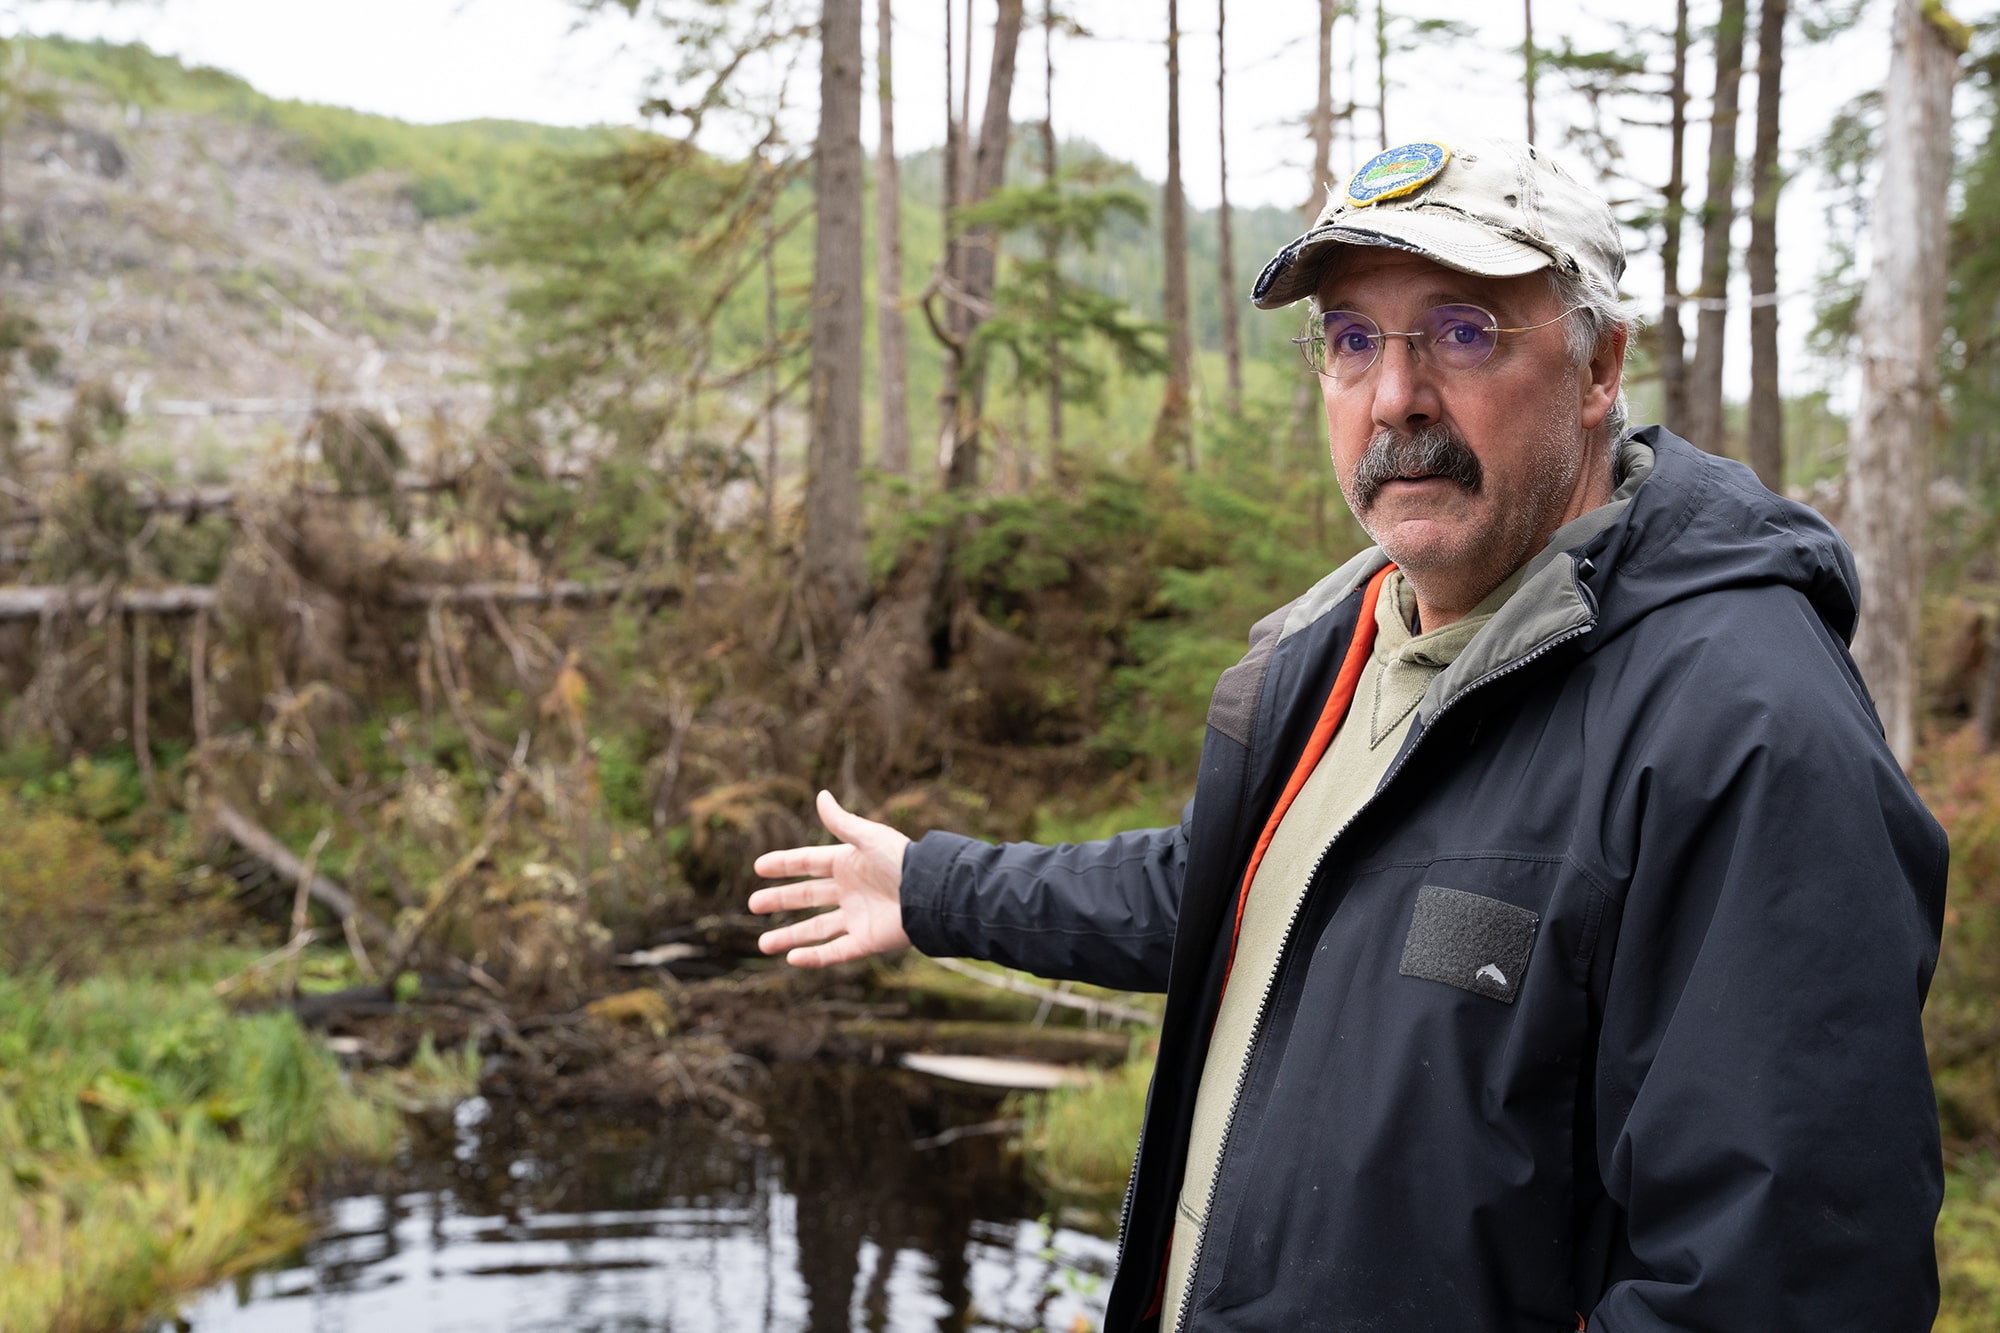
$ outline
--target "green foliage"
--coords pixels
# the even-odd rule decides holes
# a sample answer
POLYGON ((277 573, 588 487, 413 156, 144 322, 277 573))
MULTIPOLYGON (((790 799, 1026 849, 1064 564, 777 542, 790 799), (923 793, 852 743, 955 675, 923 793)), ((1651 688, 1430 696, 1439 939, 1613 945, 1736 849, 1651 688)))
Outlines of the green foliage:
POLYGON ((291 137, 297 158, 334 183, 382 169, 402 177, 405 196, 422 217, 432 218, 471 213, 508 199, 534 157, 544 151, 577 151, 603 142, 599 132, 504 121, 473 121, 426 127, 341 108, 269 98, 232 74, 151 52, 143 46, 49 37, 27 42, 28 61, 40 78, 90 88, 128 105, 207 114, 278 129, 291 137))
POLYGON ((1946 1194, 1936 1229, 1941 1294, 1940 1311, 1935 1333, 1980 1333, 2000 1326, 2000 1167, 1990 1153, 1978 1153, 1947 1161, 1946 1194))
POLYGON ((1942 1123, 1949 1139, 1989 1143, 2000 1137, 2000 754, 1982 753, 1975 728, 1968 727, 1922 750, 1914 776, 1920 792, 1950 838, 1951 851, 1943 943, 1924 1018, 1942 1123))
POLYGON ((1953 222, 1941 388, 1952 406, 1936 458, 1940 471, 1957 478, 1990 509, 2000 507, 2000 18, 1993 18, 1978 27, 1970 80, 1982 96, 1986 133, 1959 174, 1964 193, 1953 222))
POLYGON ((20 795, 0 788, 0 959, 0 969, 27 969, 51 965, 75 971, 144 931, 172 901, 175 884, 170 864, 152 850, 120 851, 100 828, 132 813, 142 798, 131 763, 97 763, 81 758, 67 768, 25 785, 20 795))
POLYGON ((1105 1073, 1093 1074, 1083 1086, 1021 1096, 1016 1103, 1022 1120, 1020 1139, 1030 1172, 1053 1194, 1086 1200, 1116 1201, 1130 1174, 1152 1070, 1150 1055, 1105 1073))
MULTIPOLYGON (((480 257, 514 279, 508 303, 520 322, 519 354, 502 372, 508 428, 524 438, 544 429, 563 437, 585 428, 626 452, 658 449, 673 431, 694 442, 705 439, 697 399, 706 388, 735 384, 784 350, 766 348, 760 327, 752 331, 749 287, 764 232, 793 173, 755 160, 729 164, 680 141, 629 133, 591 154, 548 154, 536 162, 518 205, 494 213, 480 257)), ((787 254, 787 278, 796 285, 804 257, 787 254)), ((795 205, 785 210, 795 222, 806 210, 795 205)))
POLYGON ((165 1297, 257 1260, 298 1239, 298 1227, 283 1214, 286 1195, 302 1175, 340 1155, 385 1156, 393 1140, 393 1120, 343 1087, 336 1063, 284 1013, 231 1016, 203 984, 99 976, 72 987, 0 972, 0 1323, 6 1329, 78 1330, 121 1326, 165 1297))

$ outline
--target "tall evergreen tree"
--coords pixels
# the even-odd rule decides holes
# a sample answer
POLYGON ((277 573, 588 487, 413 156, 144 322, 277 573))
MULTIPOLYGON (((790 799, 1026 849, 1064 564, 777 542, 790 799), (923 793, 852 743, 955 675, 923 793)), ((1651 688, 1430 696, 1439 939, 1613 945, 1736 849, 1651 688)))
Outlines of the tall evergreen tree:
POLYGON ((879 143, 876 166, 876 273, 880 411, 882 422, 879 461, 883 471, 900 476, 909 469, 909 426, 907 400, 907 354, 902 298, 902 252, 899 167, 895 153, 892 61, 893 25, 891 0, 878 0, 878 97, 879 143))
POLYGON ((1707 184, 1702 213, 1702 257, 1696 349, 1689 380, 1687 437, 1700 448, 1720 452, 1724 443, 1723 386, 1728 284, 1731 262, 1731 232, 1735 214, 1734 189, 1736 178, 1740 83, 1747 13, 1746 0, 1723 0, 1714 37, 1715 81, 1711 107, 1707 184))
POLYGON ((1952 93, 1970 34, 1934 0, 1896 0, 1891 65, 1884 91, 1880 176, 1871 215, 1871 264, 1862 296, 1859 324, 1863 387, 1849 442, 1846 534, 1852 543, 1863 586, 1863 609, 1853 646, 1857 665, 1872 694, 1892 752, 1907 766, 1915 751, 1918 683, 1917 656, 1924 563, 1924 513, 1947 275, 1948 216, 1943 204, 1949 190, 1952 159, 1952 93))
POLYGON ((1662 248, 1663 293, 1658 352, 1662 387, 1662 419, 1670 429, 1686 433, 1694 429, 1689 421, 1685 330, 1682 321, 1682 292, 1680 286, 1680 261, 1685 219, 1685 159, 1687 120, 1687 70, 1690 41, 1689 0, 1676 0, 1676 21, 1673 40, 1673 60, 1668 91, 1670 144, 1669 178, 1664 193, 1662 248))
POLYGON ((1779 163, 1781 88, 1788 0, 1760 0, 1757 73, 1757 118, 1752 159, 1751 235, 1745 259, 1750 288, 1751 381, 1748 420, 1748 453, 1751 464, 1767 488, 1782 492, 1784 471, 1783 412, 1779 375, 1777 267, 1777 207, 1783 180, 1779 163))
POLYGON ((1154 427, 1153 448, 1162 460, 1179 458, 1191 466, 1192 432, 1191 409, 1192 349, 1186 263, 1186 222, 1180 158, 1179 115, 1179 47, 1178 0, 1168 0, 1167 13, 1167 174, 1162 209, 1164 248, 1164 300, 1168 334, 1168 368, 1162 405, 1154 427))
POLYGON ((865 590, 859 495, 864 308, 863 167, 860 132, 862 72, 862 0, 824 0, 821 27, 820 114, 815 150, 816 236, 811 354, 810 427, 803 565, 829 613, 843 616, 858 607, 865 590))
POLYGON ((1242 376, 1238 302, 1235 278, 1231 215, 1228 190, 1226 111, 1226 0, 1217 0, 1218 65, 1217 78, 1219 194, 1218 219, 1220 284, 1228 411, 1239 415, 1242 408, 1242 376))

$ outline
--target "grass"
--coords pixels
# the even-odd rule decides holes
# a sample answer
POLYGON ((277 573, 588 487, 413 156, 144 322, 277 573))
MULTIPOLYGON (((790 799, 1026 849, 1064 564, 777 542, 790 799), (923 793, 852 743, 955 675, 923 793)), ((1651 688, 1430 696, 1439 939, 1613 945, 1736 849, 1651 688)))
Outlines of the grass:
POLYGON ((23 1333, 125 1328, 167 1299, 254 1264, 302 1239, 296 1192, 314 1170, 338 1158, 381 1158, 392 1149, 395 1115, 347 1087, 331 1054, 305 1034, 289 1014, 232 1015, 200 980, 133 979, 102 974, 71 985, 0 973, 0 1328, 23 1333))
POLYGON ((1151 1054, 1107 1072, 1092 1074, 1088 1082, 1077 1087, 1026 1095, 1017 1102, 1022 1123, 1020 1142, 1029 1172, 1052 1194, 1066 1199, 1116 1203, 1130 1174, 1152 1069, 1151 1054))

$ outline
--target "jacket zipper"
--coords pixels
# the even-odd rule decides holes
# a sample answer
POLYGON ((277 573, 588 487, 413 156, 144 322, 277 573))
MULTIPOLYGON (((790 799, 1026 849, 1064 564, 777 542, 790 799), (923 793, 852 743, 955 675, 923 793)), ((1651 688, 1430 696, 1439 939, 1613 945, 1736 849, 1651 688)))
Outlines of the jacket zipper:
MULTIPOLYGON (((1216 1195, 1233 1138, 1237 1114, 1270 1002, 1280 980, 1294 930, 1311 895, 1311 887, 1328 855, 1346 830, 1390 784, 1449 709, 1472 692, 1527 665, 1593 628, 1597 616, 1593 605, 1590 621, 1549 639, 1533 651, 1507 663, 1472 682, 1443 702, 1412 746, 1392 766, 1375 791, 1335 832, 1316 860, 1308 878, 1308 888, 1293 909, 1280 942, 1277 963, 1259 999, 1242 1067, 1239 1071, 1226 1118, 1223 1142, 1204 1202, 1201 1229, 1195 1238, 1180 1306, 1164 1333, 1181 1333, 1193 1302, 1216 1195)), ((1130 1206, 1136 1184, 1138 1157, 1135 1150, 1134 1171, 1128 1182, 1126 1208, 1130 1206)), ((1119 1263, 1123 1262, 1123 1237, 1121 1232, 1119 1263)))

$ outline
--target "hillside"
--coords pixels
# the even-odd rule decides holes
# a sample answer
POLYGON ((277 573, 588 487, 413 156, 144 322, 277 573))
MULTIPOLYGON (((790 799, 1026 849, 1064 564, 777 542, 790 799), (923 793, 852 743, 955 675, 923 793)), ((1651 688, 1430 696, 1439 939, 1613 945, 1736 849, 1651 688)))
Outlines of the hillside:
POLYGON ((7 195, 0 216, 7 300, 33 317, 62 357, 55 377, 30 385, 22 410, 30 442, 54 429, 80 383, 110 384, 132 418, 125 439, 132 461, 182 479, 225 473, 243 454, 293 437, 315 402, 370 404, 396 422, 468 426, 482 420, 502 287, 496 276, 469 263, 473 214, 543 144, 592 142, 587 133, 502 124, 426 127, 265 98, 231 75, 193 69, 139 50, 51 40, 30 44, 23 81, 32 108, 0 149, 7 195))

